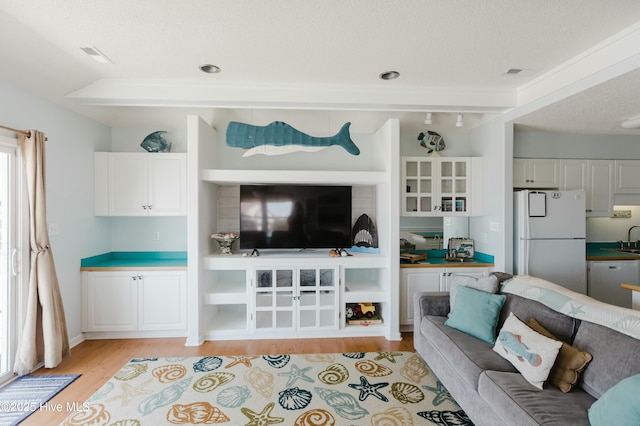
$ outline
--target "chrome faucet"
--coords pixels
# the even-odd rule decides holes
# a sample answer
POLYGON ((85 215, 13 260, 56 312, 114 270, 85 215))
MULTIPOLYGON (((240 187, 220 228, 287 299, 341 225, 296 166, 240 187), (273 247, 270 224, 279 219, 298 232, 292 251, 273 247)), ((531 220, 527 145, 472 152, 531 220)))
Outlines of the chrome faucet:
MULTIPOLYGON (((629 228, 628 233, 627 246, 630 247, 631 247, 631 233, 634 228, 640 228, 640 225, 634 225, 629 228)), ((637 247, 637 242, 635 244, 637 247)))

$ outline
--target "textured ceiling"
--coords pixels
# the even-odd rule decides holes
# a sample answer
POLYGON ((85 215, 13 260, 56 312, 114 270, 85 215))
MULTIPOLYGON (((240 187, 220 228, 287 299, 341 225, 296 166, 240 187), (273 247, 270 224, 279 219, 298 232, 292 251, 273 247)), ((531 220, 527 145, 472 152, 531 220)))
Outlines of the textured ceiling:
MULTIPOLYGON (((383 110, 387 99, 391 110, 464 109, 506 110, 514 106, 518 89, 612 36, 640 22, 640 2, 636 0, 537 0, 445 0, 335 0, 313 1, 289 0, 193 0, 177 2, 173 0, 0 0, 0 55, 3 59, 0 78, 110 125, 120 123, 127 110, 120 105, 141 103, 123 91, 120 99, 99 102, 100 91, 87 106, 68 95, 102 81, 131 81, 170 85, 177 100, 183 93, 205 87, 199 105, 203 105, 222 88, 266 87, 285 100, 287 91, 315 88, 326 96, 315 95, 316 109, 357 109, 369 99, 362 92, 370 93, 379 110, 383 110), (115 63, 106 65, 94 63, 79 47, 96 46, 115 63), (402 104, 399 99, 410 93, 425 93, 423 103, 402 104), (208 62, 222 67, 221 74, 205 75, 197 67, 208 62), (386 70, 398 70, 402 77, 393 81, 381 81, 377 75, 386 70), (362 89, 351 106, 344 91, 362 89), (503 75, 508 68, 523 68, 521 75, 503 75), (482 104, 491 97, 501 99, 482 104)), ((586 91, 521 119, 526 125, 572 131, 619 132, 619 116, 640 114, 637 71, 606 85, 586 91), (587 128, 584 116, 592 117, 587 128)), ((232 100, 238 107, 248 107, 257 100, 245 94, 232 100)), ((163 104, 169 105, 173 99, 166 97, 163 104)))

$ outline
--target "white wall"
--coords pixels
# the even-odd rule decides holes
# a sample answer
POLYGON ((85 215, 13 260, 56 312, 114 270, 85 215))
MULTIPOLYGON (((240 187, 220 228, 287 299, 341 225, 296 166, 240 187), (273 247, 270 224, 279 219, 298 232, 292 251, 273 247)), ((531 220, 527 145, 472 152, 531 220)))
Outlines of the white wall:
POLYGON ((512 211, 512 136, 512 125, 506 124, 500 119, 496 119, 473 129, 472 136, 472 155, 484 157, 483 216, 470 218, 470 237, 475 240, 477 251, 494 255, 495 270, 508 272, 512 272, 512 228, 513 224, 512 211), (491 223, 497 224, 497 230, 492 231, 491 223))
POLYGON ((640 159, 640 135, 610 135, 565 133, 537 130, 516 126, 514 137, 514 158, 556 158, 579 159, 640 159))
POLYGON ((110 244, 109 226, 105 221, 95 217, 93 211, 93 151, 108 150, 111 140, 110 128, 18 89, 0 82, 0 124, 19 129, 36 129, 44 132, 48 140, 46 144, 46 178, 48 223, 59 223, 60 233, 50 238, 59 282, 65 309, 68 331, 72 344, 81 338, 81 306, 80 259, 108 251, 110 244))

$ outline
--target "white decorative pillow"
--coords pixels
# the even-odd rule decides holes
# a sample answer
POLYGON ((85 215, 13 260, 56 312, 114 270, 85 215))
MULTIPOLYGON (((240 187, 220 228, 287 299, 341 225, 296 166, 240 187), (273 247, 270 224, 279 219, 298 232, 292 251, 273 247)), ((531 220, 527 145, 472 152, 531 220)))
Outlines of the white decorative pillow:
POLYGON ((450 312, 453 312, 458 286, 463 285, 484 292, 494 294, 497 292, 499 285, 497 276, 492 275, 485 277, 476 278, 471 276, 452 274, 449 279, 450 308, 450 312))
POLYGON ((547 379, 563 342, 548 338, 536 332, 520 320, 511 312, 498 335, 493 350, 513 364, 527 381, 539 389, 543 389, 543 384, 547 379))

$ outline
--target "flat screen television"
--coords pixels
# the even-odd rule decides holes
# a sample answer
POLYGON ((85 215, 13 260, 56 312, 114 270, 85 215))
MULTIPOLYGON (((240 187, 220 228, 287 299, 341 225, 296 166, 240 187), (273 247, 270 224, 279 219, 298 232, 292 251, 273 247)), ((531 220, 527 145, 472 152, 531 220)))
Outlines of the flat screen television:
POLYGON ((282 185, 240 185, 240 249, 302 249, 325 248, 346 248, 352 246, 351 231, 352 188, 348 186, 282 185))

